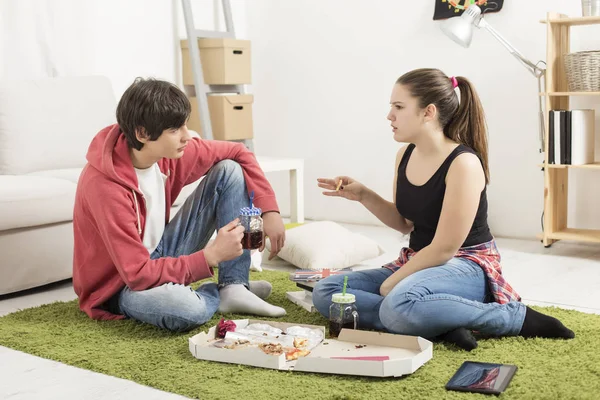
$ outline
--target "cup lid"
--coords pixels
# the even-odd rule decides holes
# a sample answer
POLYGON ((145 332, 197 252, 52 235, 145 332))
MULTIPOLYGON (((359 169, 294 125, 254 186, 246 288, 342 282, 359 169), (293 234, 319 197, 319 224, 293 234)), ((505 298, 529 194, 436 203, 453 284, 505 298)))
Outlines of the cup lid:
POLYGON ((259 216, 262 214, 262 210, 259 208, 252 206, 254 207, 244 207, 240 209, 240 215, 243 216, 259 216))
POLYGON ((337 303, 346 304, 355 302, 355 295, 348 293, 344 294, 340 293, 336 293, 332 295, 332 302, 337 303))

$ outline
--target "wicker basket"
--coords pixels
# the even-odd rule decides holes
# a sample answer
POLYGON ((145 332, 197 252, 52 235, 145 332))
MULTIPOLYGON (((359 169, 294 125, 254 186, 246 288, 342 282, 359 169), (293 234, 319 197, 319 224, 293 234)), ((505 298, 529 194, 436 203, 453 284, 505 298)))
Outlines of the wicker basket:
POLYGON ((583 52, 570 53, 564 55, 564 63, 569 87, 569 91, 600 91, 600 51, 581 51, 583 52))

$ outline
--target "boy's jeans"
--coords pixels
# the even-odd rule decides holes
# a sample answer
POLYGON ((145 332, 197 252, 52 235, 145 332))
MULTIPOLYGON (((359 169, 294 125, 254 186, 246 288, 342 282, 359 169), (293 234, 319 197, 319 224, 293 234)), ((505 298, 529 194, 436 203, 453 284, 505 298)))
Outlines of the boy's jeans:
MULTIPOLYGON (((154 259, 165 257, 176 257, 193 253, 204 248, 215 231, 238 217, 240 208, 248 206, 249 199, 241 166, 232 160, 225 160, 214 165, 192 194, 188 197, 179 211, 167 225, 160 242, 150 257, 154 259)), ((205 283, 196 290, 184 285, 170 283, 143 291, 133 291, 126 286, 120 293, 118 303, 121 313, 127 317, 173 331, 187 331, 203 324, 211 318, 219 307, 219 288, 231 284, 243 284, 248 287, 250 260, 250 251, 245 249, 243 255, 231 261, 223 262, 219 265, 218 283, 205 283)))
MULTIPOLYGON (((526 309, 525 305, 519 302, 511 302, 504 304, 486 302, 491 298, 483 269, 478 264, 464 258, 454 258, 446 264, 418 271, 398 283, 386 297, 381 296, 379 290, 381 285, 393 272, 386 268, 353 272, 348 275, 347 292, 355 295, 360 328, 388 331, 393 333, 433 338, 457 328, 462 327, 491 335, 518 335, 522 327, 526 309)), ((332 294, 342 292, 344 275, 333 275, 319 282, 313 292, 313 302, 319 312, 328 318, 332 294)))

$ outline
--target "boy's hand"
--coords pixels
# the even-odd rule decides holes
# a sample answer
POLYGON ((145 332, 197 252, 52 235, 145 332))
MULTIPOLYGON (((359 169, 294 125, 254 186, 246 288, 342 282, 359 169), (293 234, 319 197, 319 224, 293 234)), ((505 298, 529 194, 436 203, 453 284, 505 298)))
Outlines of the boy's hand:
POLYGON ((239 219, 235 219, 235 220, 224 226, 219 230, 214 241, 204 248, 204 255, 209 266, 215 266, 224 261, 229 261, 242 255, 243 253, 242 241, 244 229, 243 225, 239 225, 239 219))
MULTIPOLYGON (((263 225, 265 237, 268 236, 271 244, 271 251, 268 259, 270 260, 275 257, 284 245, 285 243, 285 228, 280 214, 276 212, 268 212, 262 215, 263 221, 263 225)), ((263 244, 259 250, 260 252, 264 251, 266 239, 264 239, 263 244)))

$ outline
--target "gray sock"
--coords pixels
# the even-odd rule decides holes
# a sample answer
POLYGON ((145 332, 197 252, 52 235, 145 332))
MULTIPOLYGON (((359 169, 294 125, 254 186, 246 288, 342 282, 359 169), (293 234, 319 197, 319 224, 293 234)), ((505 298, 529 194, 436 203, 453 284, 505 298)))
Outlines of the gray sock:
POLYGON ((235 313, 250 314, 259 316, 274 317, 279 317, 286 314, 285 309, 269 304, 260 298, 241 284, 233 284, 224 287, 219 290, 220 301, 219 312, 224 313, 235 313))
POLYGON ((272 285, 266 281, 263 280, 259 281, 249 281, 249 290, 261 299, 266 300, 270 295, 272 291, 272 285))

